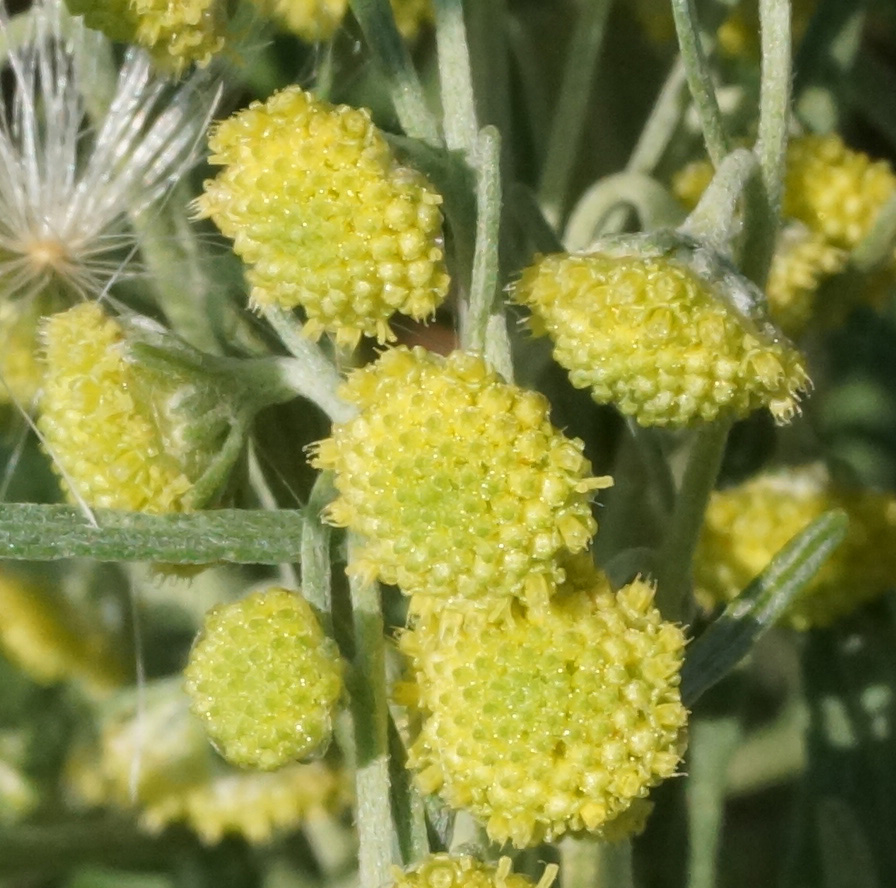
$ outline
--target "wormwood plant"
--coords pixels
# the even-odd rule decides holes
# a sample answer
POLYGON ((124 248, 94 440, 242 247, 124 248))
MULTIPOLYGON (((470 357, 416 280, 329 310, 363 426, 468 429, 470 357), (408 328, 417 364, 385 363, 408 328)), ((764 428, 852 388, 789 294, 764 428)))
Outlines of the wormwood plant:
POLYGON ((4 100, 0 134, 0 395, 3 461, 0 537, 0 881, 13 886, 197 885, 437 888, 887 886, 896 868, 893 748, 896 516, 892 373, 896 177, 888 161, 896 131, 886 62, 896 16, 885 0, 637 0, 189 0, 38 0, 0 13, 4 100))

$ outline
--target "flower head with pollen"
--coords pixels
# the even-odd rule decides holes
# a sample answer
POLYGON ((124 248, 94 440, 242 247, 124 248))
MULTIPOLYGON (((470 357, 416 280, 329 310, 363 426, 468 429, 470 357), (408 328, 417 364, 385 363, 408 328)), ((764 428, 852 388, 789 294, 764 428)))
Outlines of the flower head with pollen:
MULTIPOLYGON (((513 289, 513 299, 532 308, 532 331, 552 337, 556 361, 568 371, 573 386, 590 389, 595 402, 612 404, 642 425, 683 426, 724 416, 742 417, 766 405, 779 422, 788 421, 797 409, 799 395, 809 382, 800 356, 768 322, 742 307, 745 300, 728 296, 729 283, 746 283, 724 268, 706 275, 695 270, 687 251, 640 253, 624 245, 590 253, 547 255, 525 270, 513 289)), ((708 251, 702 252, 700 262, 709 263, 708 251)))
POLYGON ((204 65, 224 47, 227 22, 225 3, 219 0, 109 0, 65 0, 72 14, 82 15, 87 26, 103 32, 112 40, 140 45, 150 53, 155 63, 178 74, 193 62, 204 65))
POLYGON ((360 409, 357 417, 334 428, 333 437, 319 443, 313 462, 318 468, 335 470, 339 496, 327 511, 330 522, 355 530, 366 538, 350 571, 398 585, 421 608, 430 600, 475 602, 485 606, 516 596, 538 603, 563 575, 555 557, 564 551, 583 551, 596 530, 589 503, 589 492, 609 484, 609 478, 592 478, 581 441, 566 438, 550 424, 545 397, 502 382, 481 358, 457 351, 445 359, 419 348, 387 350, 376 363, 352 373, 343 389, 343 396, 360 409))
POLYGON ((393 869, 393 882, 390 888, 550 888, 556 877, 558 869, 556 864, 546 866, 543 875, 537 884, 525 876, 512 872, 510 857, 502 857, 496 865, 489 864, 470 856, 444 853, 435 853, 425 857, 407 870, 393 869))
POLYGON ((878 598, 892 588, 896 567, 896 496, 867 490, 851 490, 834 484, 821 464, 813 464, 767 472, 735 487, 715 492, 710 500, 695 560, 695 585, 699 599, 707 608, 732 599, 755 578, 785 544, 829 509, 842 508, 850 519, 846 538, 797 597, 782 620, 799 629, 828 625, 869 601, 878 598))
POLYGON ((343 689, 341 663, 334 643, 325 636, 309 604, 299 594, 277 587, 254 593, 233 604, 214 607, 206 616, 204 627, 192 649, 184 677, 194 712, 200 717, 212 741, 226 760, 238 766, 268 770, 279 768, 292 761, 317 754, 329 743, 335 711, 343 689))
POLYGON ((415 170, 398 165, 383 135, 374 127, 367 111, 321 102, 295 86, 278 92, 264 103, 256 102, 218 125, 211 138, 211 163, 225 167, 215 179, 208 181, 197 203, 201 217, 210 217, 226 236, 233 238, 235 252, 247 263, 252 302, 257 306, 303 307, 307 318, 305 332, 314 338, 327 331, 340 342, 354 346, 364 334, 383 342, 394 338, 388 319, 397 311, 418 319, 429 317, 447 294, 449 280, 445 268, 442 241, 441 198, 415 170))
POLYGON ((679 627, 663 621, 653 604, 653 588, 640 579, 613 594, 605 577, 595 570, 587 556, 578 556, 567 581, 536 619, 520 604, 498 619, 479 613, 433 612, 400 637, 400 648, 408 656, 413 679, 396 689, 398 699, 409 707, 419 730, 409 749, 409 763, 423 792, 437 792, 450 807, 466 810, 484 822, 490 839, 524 847, 571 832, 586 831, 607 837, 615 822, 646 796, 650 787, 675 773, 682 753, 682 733, 687 716, 677 690, 685 640, 679 627))
POLYGON ((44 346, 44 380, 37 426, 69 497, 92 506, 164 513, 183 511, 202 504, 196 501, 194 485, 217 457, 226 433, 229 407, 220 393, 200 378, 172 373, 162 374, 133 360, 125 326, 105 314, 97 303, 84 303, 46 318, 42 330, 44 346))

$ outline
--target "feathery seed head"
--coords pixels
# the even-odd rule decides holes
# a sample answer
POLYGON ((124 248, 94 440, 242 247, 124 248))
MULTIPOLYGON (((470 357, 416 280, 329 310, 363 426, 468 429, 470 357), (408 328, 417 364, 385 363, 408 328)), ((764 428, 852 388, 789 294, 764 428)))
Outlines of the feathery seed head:
MULTIPOLYGON (((7 102, 9 111, 0 116, 0 302, 25 300, 51 287, 77 298, 101 295, 115 278, 131 269, 136 237, 126 219, 151 207, 194 162, 200 135, 216 98, 216 90, 201 88, 199 75, 177 89, 154 77, 147 56, 136 49, 126 53, 111 99, 106 109, 86 108, 84 96, 96 93, 97 62, 107 48, 104 36, 83 27, 77 20, 66 20, 58 0, 37 0, 30 14, 30 33, 25 43, 10 51, 8 64, 13 93, 7 102), (85 119, 94 118, 93 127, 85 126, 85 119)), ((7 33, 8 21, 0 10, 0 33, 7 33)))
POLYGON ((550 888, 556 877, 558 868, 555 864, 547 866, 537 885, 525 876, 511 872, 511 859, 503 856, 496 865, 487 864, 471 856, 436 853, 427 856, 406 871, 393 867, 394 882, 390 888, 550 888))
POLYGON ((592 477, 579 440, 568 439, 550 425, 545 397, 504 383, 479 357, 457 351, 445 359, 419 348, 387 350, 376 363, 352 373, 343 388, 343 398, 358 406, 358 417, 334 428, 333 437, 318 443, 313 465, 335 471, 339 496, 327 511, 331 523, 352 528, 365 538, 359 557, 349 570, 395 584, 412 597, 412 608, 426 607, 428 601, 465 601, 489 607, 497 600, 522 597, 534 604, 543 600, 563 574, 555 559, 560 552, 584 550, 596 530, 589 503, 590 491, 609 484, 609 479, 592 477))
POLYGON ((222 0, 182 0, 175 2, 168 0, 66 0, 69 10, 76 15, 82 15, 87 26, 104 33, 113 41, 137 44, 145 48, 159 67, 180 74, 191 62, 206 66, 213 56, 224 47, 227 23, 226 12, 222 0))
POLYGON ((682 734, 687 714, 679 699, 678 684, 685 640, 679 627, 663 622, 653 603, 653 588, 639 579, 614 595, 605 577, 591 566, 571 566, 570 578, 536 619, 520 604, 496 619, 480 613, 433 612, 421 618, 400 639, 401 650, 408 656, 414 681, 398 687, 398 696, 419 719, 419 733, 409 749, 409 763, 423 792, 438 792, 451 807, 464 809, 485 822, 490 839, 523 847, 570 832, 614 833, 612 822, 645 796, 649 788, 675 772, 682 753, 682 734))
POLYGON ((279 768, 294 760, 315 755, 329 744, 333 715, 343 689, 340 658, 333 642, 325 636, 308 603, 297 593, 275 587, 252 594, 236 603, 212 608, 206 616, 204 627, 193 647, 185 673, 186 685, 194 712, 201 718, 213 743, 225 759, 238 766, 268 770, 279 768))
POLYGON ((257 306, 303 307, 307 317, 306 334, 315 338, 323 332, 333 333, 338 342, 355 345, 362 334, 375 337, 381 343, 394 338, 388 319, 397 311, 420 320, 431 315, 447 293, 449 280, 444 264, 439 196, 416 171, 398 166, 383 135, 374 127, 366 111, 322 102, 293 86, 234 115, 216 128, 211 138, 211 163, 225 166, 216 179, 208 181, 197 203, 200 216, 211 218, 225 235, 234 239, 234 250, 247 263, 252 302, 257 306))
POLYGON ((695 560, 695 584, 700 600, 707 608, 732 599, 763 570, 782 547, 826 511, 836 508, 844 509, 849 517, 848 535, 790 607, 783 620, 798 629, 828 625, 891 589, 896 568, 896 496, 869 491, 849 490, 833 484, 822 464, 811 465, 766 472, 736 487, 715 492, 710 500, 695 560))
POLYGON ((649 237, 632 237, 602 243, 595 253, 546 255, 525 270, 512 290, 513 299, 532 308, 531 326, 536 333, 547 333, 554 341, 554 357, 569 373, 572 384, 579 388, 588 388, 597 403, 611 403, 643 425, 686 425, 727 415, 740 418, 765 405, 780 423, 788 421, 796 411, 799 395, 809 382, 801 357, 755 308, 761 298, 744 279, 707 250, 682 241, 656 247, 649 237))
POLYGON ((822 236, 835 247, 851 250, 869 233, 882 207, 896 192, 896 175, 886 161, 874 161, 865 154, 848 148, 837 134, 820 135, 810 134, 792 139, 788 147, 783 210, 784 215, 801 221, 813 232, 822 236))

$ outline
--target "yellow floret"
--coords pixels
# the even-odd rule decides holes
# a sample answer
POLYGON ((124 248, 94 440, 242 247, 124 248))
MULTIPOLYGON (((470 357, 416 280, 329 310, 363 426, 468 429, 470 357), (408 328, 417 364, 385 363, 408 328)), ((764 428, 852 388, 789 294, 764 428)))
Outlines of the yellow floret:
POLYGON ((38 327, 41 313, 39 300, 30 300, 27 304, 7 303, 0 304, 0 404, 14 402, 26 409, 30 408, 41 383, 43 368, 39 358, 38 327))
POLYGON ((813 465, 765 473, 737 487, 712 494, 695 561, 695 582, 700 600, 708 607, 732 599, 767 566, 772 557, 790 540, 828 509, 841 508, 847 512, 850 521, 847 537, 794 602, 783 619, 798 629, 827 625, 892 588, 896 567, 896 497, 890 494, 842 489, 834 485, 821 465, 813 465))
POLYGON ((325 636, 308 603, 299 594, 277 587, 255 593, 231 605, 213 607, 207 614, 204 627, 192 649, 185 676, 193 710, 202 720, 212 741, 225 759, 238 766, 272 770, 296 760, 317 754, 329 744, 336 705, 342 693, 341 664, 334 643, 325 636))
POLYGON ((474 601, 485 607, 514 596, 542 602, 562 573, 555 560, 559 552, 584 550, 596 530, 589 503, 589 492, 610 482, 591 477, 581 441, 568 439, 550 425, 546 398, 505 383, 479 358, 459 351, 444 359, 420 349, 397 348, 383 354, 375 364, 352 373, 341 394, 360 409, 358 417, 334 428, 333 438, 320 442, 313 462, 317 467, 334 470, 339 498, 329 507, 328 520, 361 533, 366 539, 350 571, 400 586, 417 609, 429 599, 474 601))
POLYGON ((792 139, 788 147, 783 215, 802 221, 812 232, 823 236, 831 245, 848 250, 855 248, 870 231, 882 207, 896 192, 896 176, 886 161, 874 161, 865 154, 848 148, 837 134, 817 135, 811 134, 792 139))
POLYGON ((116 654, 109 639, 95 627, 90 625, 68 600, 55 590, 39 586, 8 572, 1 572, 0 580, 0 648, 8 659, 41 684, 72 680, 82 682, 92 691, 107 692, 123 683, 127 674, 124 664, 116 654))
POLYGON ((452 807, 467 810, 484 822, 491 840, 526 847, 571 831, 586 831, 606 837, 614 821, 647 795, 650 787, 675 773, 682 753, 682 733, 687 716, 677 690, 685 640, 679 627, 663 621, 653 604, 653 588, 639 579, 614 595, 605 579, 582 555, 569 580, 536 618, 519 604, 499 619, 479 613, 437 612, 422 618, 400 638, 400 648, 409 658, 414 681, 398 687, 398 696, 419 719, 419 733, 409 749, 409 764, 423 793, 436 792, 452 807))
POLYGON ((47 319, 43 329, 46 371, 37 424, 64 489, 72 501, 83 500, 92 506, 164 513, 183 510, 192 485, 180 462, 168 452, 159 420, 160 407, 150 396, 151 385, 127 359, 123 328, 93 303, 84 303, 47 319))
POLYGON ((252 303, 257 306, 303 307, 307 317, 305 331, 312 338, 329 331, 341 342, 354 346, 363 333, 383 342, 394 338, 388 319, 397 311, 421 320, 431 315, 447 293, 449 280, 443 260, 441 198, 416 171, 398 166, 383 135, 373 125, 366 111, 319 101, 295 86, 276 94, 264 103, 257 102, 220 124, 211 138, 211 163, 225 166, 216 178, 205 183, 205 193, 196 202, 202 217, 211 217, 224 234, 234 239, 234 250, 247 263, 252 303))
POLYGON ((513 290, 513 298, 533 309, 532 326, 535 333, 547 333, 554 342, 554 359, 568 371, 574 387, 588 388, 597 403, 611 403, 641 424, 682 426, 723 416, 742 417, 766 405, 779 422, 787 422, 796 411, 800 393, 809 382, 800 355, 766 323, 760 323, 737 310, 722 291, 722 286, 698 276, 689 266, 670 257, 600 252, 588 254, 547 255, 525 270, 513 290))
POLYGON ((102 31, 113 40, 140 44, 148 50, 159 65, 180 72, 191 63, 207 65, 212 56, 222 49, 225 41, 226 15, 221 0, 66 0, 71 13, 83 15, 87 26, 102 31))
POLYGON ((511 859, 503 856, 495 866, 469 856, 438 853, 429 855, 406 871, 394 867, 392 888, 550 888, 556 877, 557 865, 548 865, 536 886, 528 877, 511 872, 511 859))

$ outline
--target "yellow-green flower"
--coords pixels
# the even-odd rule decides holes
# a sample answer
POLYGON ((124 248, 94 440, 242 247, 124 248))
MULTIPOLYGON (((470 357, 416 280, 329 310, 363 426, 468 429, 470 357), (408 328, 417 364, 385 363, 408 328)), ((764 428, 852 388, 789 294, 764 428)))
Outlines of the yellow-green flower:
POLYGON ((625 246, 594 253, 547 255, 525 270, 511 292, 515 300, 532 308, 531 327, 536 334, 546 333, 553 339, 555 360, 568 371, 573 386, 589 389, 597 403, 611 403, 643 425, 682 426, 723 416, 742 417, 765 405, 779 422, 787 422, 797 410, 799 395, 809 382, 800 355, 764 320, 738 307, 725 290, 735 276, 722 268, 717 278, 698 275, 686 261, 663 253, 641 255, 625 246))
POLYGON ((397 311, 421 320, 431 315, 447 293, 449 280, 445 269, 441 228, 440 197, 417 172, 398 165, 383 135, 374 127, 366 110, 329 105, 294 86, 280 91, 264 103, 256 102, 219 125, 210 139, 211 163, 225 167, 214 180, 208 181, 197 203, 201 217, 211 217, 224 234, 234 239, 234 250, 245 262, 254 306, 302 307, 307 317, 305 332, 315 338, 323 332, 333 333, 338 342, 355 345, 363 333, 383 342, 394 338, 388 319, 397 311))
POLYGON ((83 15, 88 27, 104 32, 111 40, 141 45, 149 51, 156 62, 163 67, 179 72, 191 63, 208 64, 212 56, 223 48, 227 23, 225 8, 220 0, 94 0, 65 0, 72 14, 83 15))
POLYGON ((563 574, 555 559, 560 552, 584 550, 596 530, 589 503, 589 493, 610 481, 591 477, 581 440, 566 438, 549 423, 546 398, 505 383, 478 357, 457 351, 445 359, 420 349, 398 348, 385 352, 376 363, 350 374, 342 396, 360 409, 357 418, 334 428, 333 437, 319 443, 313 465, 335 471, 338 496, 326 514, 330 522, 362 533, 364 542, 350 571, 400 586, 418 609, 431 600, 476 602, 485 607, 514 596, 541 603, 563 574))
POLYGON ((548 865, 537 885, 524 875, 512 873, 510 857, 502 857, 495 866, 466 855, 454 855, 443 852, 429 855, 405 871, 394 867, 392 888, 550 888, 557 874, 557 865, 548 865))
POLYGON ((537 616, 517 605, 497 619, 478 612, 432 612, 399 639, 401 650, 408 656, 414 681, 400 686, 397 694, 419 721, 419 731, 409 750, 409 761, 422 792, 437 792, 452 807, 467 810, 484 822, 490 839, 523 847, 581 830, 601 835, 655 784, 676 772, 682 751, 682 732, 687 716, 677 690, 685 640, 679 627, 663 621, 653 604, 653 587, 638 579, 615 594, 585 555, 570 567, 570 578, 537 616))
POLYGON ((281 21, 285 27, 307 42, 320 42, 330 39, 341 24, 348 7, 348 0, 252 0, 262 12, 281 21))
POLYGON ((31 582, 4 570, 0 575, 0 648, 5 656, 41 685, 71 680, 82 682, 89 690, 105 693, 119 686, 125 681, 128 671, 108 636, 95 626, 62 595, 57 590, 31 582))
POLYGON ((212 741, 225 759, 238 766, 272 770, 318 753, 329 744, 334 713, 343 689, 340 660, 334 643, 325 636, 308 603, 297 593, 276 587, 253 593, 238 602, 212 608, 206 616, 204 628, 194 644, 185 673, 187 690, 192 700, 193 711, 201 718, 212 741))
POLYGON ((783 619, 797 629, 828 625, 892 588, 896 567, 896 496, 865 490, 851 490, 834 485, 821 465, 817 464, 766 472, 738 486, 712 494, 695 560, 695 584, 699 598, 707 608, 732 599, 754 579, 785 544, 828 509, 843 508, 849 516, 849 528, 845 541, 837 548, 793 603, 783 619))
POLYGON ((171 425, 165 430, 162 402, 159 379, 142 375, 138 366, 128 359, 124 329, 95 303, 83 303, 67 311, 48 317, 43 328, 46 368, 37 424, 64 489, 72 501, 82 500, 92 506, 165 513, 184 510, 188 505, 192 482, 170 444, 180 432, 171 425))
POLYGON ((802 222, 813 232, 820 234, 833 246, 848 250, 855 248, 871 230, 881 209, 896 192, 896 175, 886 161, 873 161, 868 155, 848 148, 837 134, 820 135, 810 134, 792 139, 788 147, 783 210, 784 215, 802 222))

